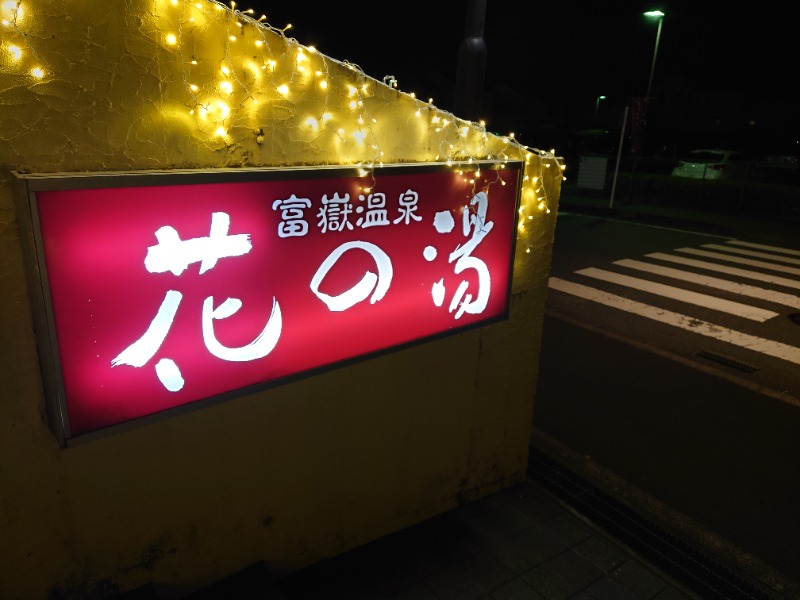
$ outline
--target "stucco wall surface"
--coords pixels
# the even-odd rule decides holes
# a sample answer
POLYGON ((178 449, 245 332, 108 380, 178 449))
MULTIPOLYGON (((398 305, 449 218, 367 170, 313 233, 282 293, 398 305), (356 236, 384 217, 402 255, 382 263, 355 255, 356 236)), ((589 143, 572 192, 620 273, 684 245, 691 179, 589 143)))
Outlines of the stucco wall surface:
MULTIPOLYGON (((3 37, 0 41, 0 568, 0 599, 99 598, 150 583, 177 596, 263 560, 277 577, 521 480, 525 474, 547 279, 561 175, 558 160, 382 84, 356 68, 309 49, 249 15, 208 1, 158 0, 25 0, 0 3, 3 37), (509 320, 403 350, 69 448, 60 448, 47 423, 34 317, 23 250, 26 237, 15 201, 13 170, 33 173, 348 164, 512 158, 526 162, 509 320)), ((521 57, 520 69, 535 68, 521 57)))

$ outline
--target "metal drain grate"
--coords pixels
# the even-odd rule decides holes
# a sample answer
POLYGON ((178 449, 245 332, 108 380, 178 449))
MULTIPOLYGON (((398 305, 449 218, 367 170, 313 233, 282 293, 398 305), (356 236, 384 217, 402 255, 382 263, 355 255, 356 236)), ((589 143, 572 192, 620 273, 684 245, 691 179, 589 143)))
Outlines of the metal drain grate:
POLYGON ((723 565, 676 538, 593 486, 535 448, 530 448, 528 475, 556 497, 674 579, 704 599, 713 600, 778 600, 774 596, 754 583, 741 577, 723 565))
POLYGON ((757 367, 717 353, 705 350, 701 350, 695 354, 695 356, 716 362, 717 363, 737 370, 743 372, 751 374, 756 372, 760 369, 757 367))

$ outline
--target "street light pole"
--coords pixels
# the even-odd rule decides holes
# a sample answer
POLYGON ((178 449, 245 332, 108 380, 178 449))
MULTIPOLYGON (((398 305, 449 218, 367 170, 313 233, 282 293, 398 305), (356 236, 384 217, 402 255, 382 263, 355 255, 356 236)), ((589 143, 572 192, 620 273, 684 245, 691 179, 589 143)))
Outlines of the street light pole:
POLYGON ((595 123, 596 124, 598 119, 599 105, 601 100, 605 100, 607 96, 603 95, 601 95, 596 98, 595 123))
POLYGON ((640 155, 644 150, 644 139, 647 126, 647 117, 648 113, 658 49, 660 41, 663 20, 665 13, 659 10, 653 10, 643 13, 646 18, 658 18, 658 25, 651 67, 649 77, 647 90, 643 105, 641 108, 641 116, 637 117, 637 124, 634 131, 638 131, 638 136, 639 140, 637 144, 633 163, 630 192, 632 194, 634 178, 637 172, 640 155))
POLYGON ((458 54, 454 108, 455 113, 463 118, 474 121, 478 120, 481 115, 483 94, 487 57, 487 46, 483 36, 487 0, 469 0, 467 8, 467 16, 465 28, 465 36, 459 47, 458 54))
POLYGON ((644 16, 658 19, 658 24, 654 50, 645 100, 644 110, 646 115, 650 101, 655 68, 662 28, 663 20, 665 13, 658 10, 644 12, 644 16))

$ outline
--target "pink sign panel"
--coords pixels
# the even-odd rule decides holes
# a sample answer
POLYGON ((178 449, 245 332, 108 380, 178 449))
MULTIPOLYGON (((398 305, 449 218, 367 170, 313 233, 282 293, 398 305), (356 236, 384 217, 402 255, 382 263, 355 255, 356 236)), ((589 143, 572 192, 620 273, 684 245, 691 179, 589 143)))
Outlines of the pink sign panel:
POLYGON ((440 164, 380 168, 363 178, 354 169, 177 173, 157 178, 126 174, 66 179, 63 187, 52 183, 29 195, 35 217, 39 262, 51 322, 50 346, 55 349, 64 438, 79 436, 229 393, 244 391, 381 351, 507 318, 520 187, 520 163, 488 163, 466 175, 440 164))

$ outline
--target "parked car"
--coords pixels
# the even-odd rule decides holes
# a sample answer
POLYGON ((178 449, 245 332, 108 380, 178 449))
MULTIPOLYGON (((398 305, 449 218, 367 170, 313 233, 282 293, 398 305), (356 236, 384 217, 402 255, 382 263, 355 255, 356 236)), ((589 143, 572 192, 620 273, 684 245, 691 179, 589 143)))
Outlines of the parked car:
POLYGON ((752 154, 736 150, 714 149, 698 149, 690 152, 678 162, 672 171, 672 176, 688 178, 714 180, 733 180, 758 179, 760 171, 759 160, 752 154))

